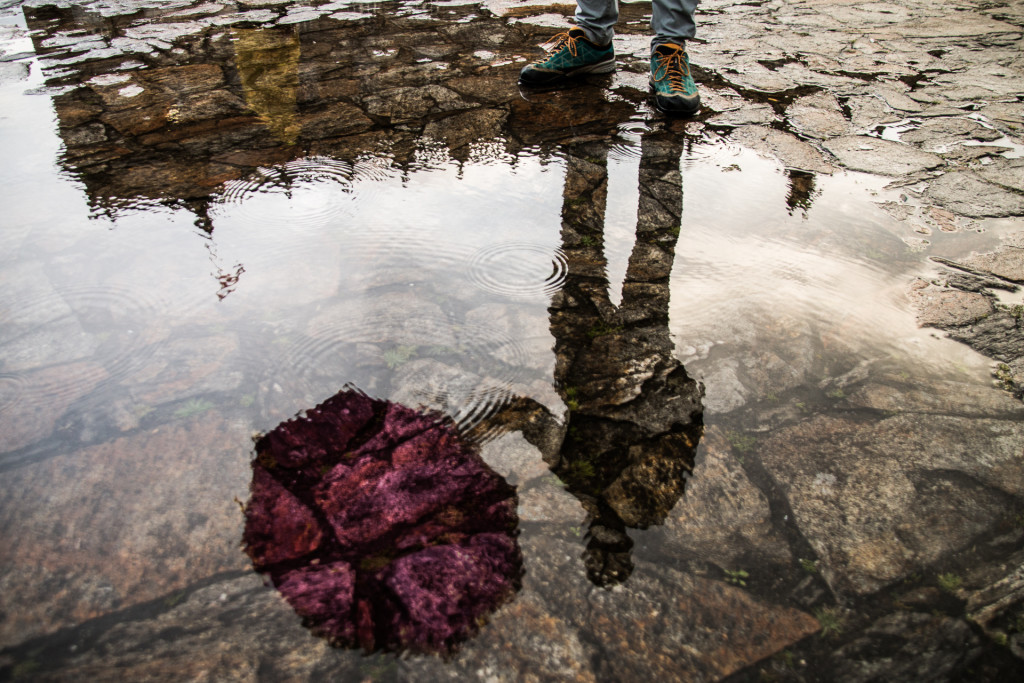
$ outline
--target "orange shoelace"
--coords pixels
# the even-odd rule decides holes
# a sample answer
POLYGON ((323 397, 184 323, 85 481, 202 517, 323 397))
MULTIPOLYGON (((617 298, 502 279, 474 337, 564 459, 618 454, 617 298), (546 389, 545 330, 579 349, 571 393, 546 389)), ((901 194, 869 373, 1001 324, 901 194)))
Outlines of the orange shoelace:
POLYGON ((575 57, 578 53, 577 42, 577 38, 573 36, 568 32, 562 32, 554 36, 548 41, 540 46, 548 52, 548 55, 540 61, 544 61, 553 54, 562 48, 567 47, 571 55, 575 57))
POLYGON ((655 80, 660 80, 667 75, 670 87, 673 91, 686 92, 683 79, 690 75, 688 62, 684 59, 685 51, 678 49, 667 55, 655 54, 657 65, 654 74, 655 80))

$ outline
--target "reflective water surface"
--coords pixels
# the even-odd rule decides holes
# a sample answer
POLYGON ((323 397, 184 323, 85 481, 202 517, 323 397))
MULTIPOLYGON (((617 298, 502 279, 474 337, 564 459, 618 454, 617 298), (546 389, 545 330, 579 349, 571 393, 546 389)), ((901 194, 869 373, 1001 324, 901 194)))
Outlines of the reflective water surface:
MULTIPOLYGON (((908 576, 934 573, 937 561, 1001 530, 1020 509, 1019 491, 996 479, 1018 477, 1021 405, 991 386, 991 360, 917 325, 905 292, 910 279, 929 270, 928 257, 995 248, 1008 225, 992 219, 922 241, 882 205, 907 201, 886 177, 839 169, 810 170, 766 156, 707 119, 719 113, 713 92, 700 120, 667 121, 648 107, 642 54, 647 3, 628 4, 620 73, 573 90, 521 94, 515 76, 541 40, 564 21, 562 6, 514 9, 476 2, 180 2, 8 3, 2 17, 0 148, 0 435, 0 666, 9 679, 97 677, 247 679, 628 679, 638 672, 677 679, 718 679, 822 632, 823 616, 908 576), (522 588, 491 615, 472 613, 480 632, 444 657, 384 654, 371 638, 318 640, 254 569, 241 543, 255 455, 252 439, 347 388, 448 419, 499 479, 516 489, 522 588), (965 449, 992 454, 990 471, 938 453, 932 444, 970 433, 965 449), (948 498, 967 477, 976 496, 960 510, 948 498), (892 499, 870 493, 876 481, 909 481, 892 499), (952 526, 961 545, 935 550, 952 526), (844 536, 860 516, 874 521, 844 536)), ((443 501, 431 514, 457 527, 443 501)), ((458 544, 441 532, 427 546, 458 544)))

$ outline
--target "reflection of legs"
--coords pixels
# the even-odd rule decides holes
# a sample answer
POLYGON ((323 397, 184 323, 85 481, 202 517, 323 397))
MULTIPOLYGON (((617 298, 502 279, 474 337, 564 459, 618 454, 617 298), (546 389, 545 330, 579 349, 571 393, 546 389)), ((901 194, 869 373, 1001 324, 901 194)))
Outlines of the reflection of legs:
POLYGON ((569 267, 566 282, 549 309, 556 354, 555 382, 569 410, 566 433, 559 454, 548 463, 591 516, 584 561, 591 581, 605 586, 623 582, 633 570, 627 527, 643 528, 661 522, 682 493, 700 428, 700 390, 675 359, 668 329, 669 282, 681 217, 682 190, 679 161, 683 148, 674 136, 663 139, 649 136, 643 141, 636 243, 630 256, 620 308, 610 304, 603 247, 603 229, 607 184, 607 149, 602 145, 575 146, 568 161, 563 206, 562 240, 569 267))
POLYGON ((621 307, 621 318, 635 327, 642 341, 633 361, 651 369, 642 394, 630 405, 630 419, 642 426, 646 441, 644 448, 635 453, 610 492, 629 491, 623 503, 615 503, 616 512, 631 526, 642 527, 660 523, 682 493, 686 474, 692 467, 693 450, 701 434, 701 390, 674 355, 674 345, 668 328, 669 316, 670 282, 683 210, 683 188, 679 162, 683 151, 682 142, 677 136, 648 134, 642 141, 642 156, 639 171, 639 195, 636 241, 628 263, 621 307))
POLYGON ((657 137, 650 135, 644 137, 639 174, 639 202, 635 244, 630 256, 623 287, 623 297, 617 318, 625 329, 623 335, 630 350, 620 361, 623 374, 644 367, 644 378, 636 378, 638 393, 634 398, 608 413, 594 431, 606 439, 605 449, 613 456, 614 470, 601 479, 596 518, 591 523, 585 561, 590 579, 603 586, 621 582, 632 573, 631 545, 626 528, 642 528, 661 523, 683 493, 686 477, 692 469, 694 450, 701 434, 700 388, 673 355, 674 346, 668 331, 670 279, 682 216, 682 182, 679 166, 683 146, 676 136, 657 137))
POLYGON ((682 142, 674 135, 659 137, 648 135, 642 140, 642 155, 639 173, 639 197, 635 245, 630 256, 623 287, 622 316, 627 322, 634 323, 642 321, 655 324, 667 335, 669 292, 669 280, 674 260, 675 245, 679 235, 682 211, 682 179, 679 166, 682 149, 682 142))
POLYGON ((609 421, 598 416, 609 397, 608 377, 618 373, 617 359, 609 355, 603 344, 618 325, 617 310, 610 304, 604 254, 604 218, 607 190, 607 143, 574 145, 568 159, 562 213, 562 245, 569 265, 565 285, 553 300, 550 315, 556 355, 555 381, 560 394, 568 407, 566 434, 556 460, 549 464, 587 511, 590 521, 583 559, 589 578, 600 586, 623 582, 632 572, 631 544, 623 523, 602 500, 601 493, 623 467, 625 450, 621 430, 609 428, 609 421))
MULTIPOLYGON (((550 309, 550 320, 555 343, 556 360, 555 379, 561 391, 570 386, 585 393, 588 377, 578 375, 576 359, 589 340, 588 334, 601 327, 603 315, 611 315, 604 252, 604 217, 608 187, 607 164, 607 143, 586 143, 572 146, 568 157, 563 198, 561 237, 568 268, 565 284, 555 296, 550 309)), ((575 396, 578 404, 582 396, 575 396)))

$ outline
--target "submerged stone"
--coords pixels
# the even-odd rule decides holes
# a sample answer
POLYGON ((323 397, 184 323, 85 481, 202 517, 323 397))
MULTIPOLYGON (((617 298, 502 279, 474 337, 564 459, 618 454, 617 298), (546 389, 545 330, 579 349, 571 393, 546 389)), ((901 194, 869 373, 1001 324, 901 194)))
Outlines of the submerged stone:
POLYGON ((300 417, 283 423, 257 441, 250 500, 246 507, 245 547, 257 570, 263 572, 313 631, 337 646, 379 650, 449 653, 462 641, 474 634, 488 614, 512 598, 520 587, 522 559, 516 538, 516 490, 486 465, 475 450, 463 442, 452 427, 437 417, 346 389, 300 417))

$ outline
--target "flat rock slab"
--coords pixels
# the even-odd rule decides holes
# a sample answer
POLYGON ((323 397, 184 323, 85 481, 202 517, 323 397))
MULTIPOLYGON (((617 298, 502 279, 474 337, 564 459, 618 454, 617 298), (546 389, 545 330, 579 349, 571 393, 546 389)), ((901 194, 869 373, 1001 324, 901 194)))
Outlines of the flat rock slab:
POLYGON ((9 645, 119 609, 167 595, 217 571, 246 568, 249 562, 240 549, 242 517, 233 497, 245 495, 249 477, 246 453, 237 450, 247 435, 212 412, 202 416, 4 472, 5 484, 0 501, 0 525, 12 531, 0 549, 0 610, 6 617, 0 624, 0 644, 9 645))
POLYGON ((941 166, 945 162, 937 155, 922 151, 906 144, 867 136, 844 136, 825 141, 824 148, 834 155, 842 166, 851 170, 890 176, 901 176, 941 166))
POLYGON ((825 174, 831 174, 833 169, 824 159, 819 151, 811 145, 788 133, 764 126, 748 125, 737 128, 730 137, 733 141, 755 150, 765 156, 778 159, 788 168, 825 174))
POLYGON ((991 253, 973 255, 963 260, 963 264, 979 271, 993 275, 1002 279, 1024 284, 1024 249, 1004 244, 991 253))
POLYGON ((831 658, 834 676, 833 680, 843 683, 865 683, 879 680, 934 681, 947 680, 959 668, 977 656, 980 642, 967 623, 944 615, 911 612, 891 614, 877 620, 856 639, 836 651, 831 658))
POLYGON ((966 610, 969 619, 980 626, 991 637, 998 640, 1005 637, 1007 646, 1016 657, 1024 660, 1024 635, 1018 627, 1020 619, 1024 618, 1024 553, 1016 552, 1001 568, 1001 575, 990 577, 980 586, 971 590, 960 591, 960 597, 966 597, 966 610))
POLYGON ((929 182, 924 197, 936 204, 961 215, 977 218, 994 217, 1004 217, 1024 215, 1024 194, 1010 190, 987 181, 970 171, 954 171, 945 174, 929 182))
POLYGON ((495 613, 476 639, 467 642, 452 658, 367 656, 358 651, 335 649, 310 635, 288 605, 253 574, 225 575, 186 588, 134 610, 117 613, 65 632, 61 638, 6 651, 0 666, 14 664, 13 670, 32 671, 32 680, 49 681, 122 678, 153 680, 169 677, 224 681, 299 680, 325 676, 331 680, 361 680, 391 673, 410 681, 458 681, 481 679, 513 683, 523 680, 563 680, 586 681, 644 679, 680 681, 717 680, 815 633, 820 626, 813 617, 795 609, 770 604, 741 588, 642 563, 629 583, 610 591, 591 586, 564 548, 565 538, 537 546, 527 539, 528 572, 523 592, 511 603, 495 613), (592 643, 605 643, 599 651, 592 643))
POLYGON ((799 98, 786 109, 787 118, 791 124, 801 133, 810 137, 821 139, 827 139, 848 134, 851 127, 850 123, 843 114, 839 102, 835 96, 828 92, 823 92, 799 98))
POLYGON ((995 309, 991 297, 977 292, 967 292, 939 287, 923 280, 917 280, 910 286, 910 298, 918 313, 919 325, 943 328, 971 324, 991 314, 995 309))
POLYGON ((989 164, 975 166, 973 170, 983 179, 1006 188, 1020 192, 1024 191, 1024 159, 1019 158, 1014 159, 999 157, 991 160, 989 164))
POLYGON ((690 554, 724 568, 734 568, 742 557, 756 556, 765 560, 784 564, 793 560, 788 545, 772 525, 770 504, 763 492, 755 486, 731 451, 726 434, 719 428, 711 427, 705 433, 702 446, 703 457, 699 459, 687 486, 686 494, 673 509, 665 523, 669 533, 667 543, 678 547, 680 552, 690 554))
MULTIPOLYGON (((968 546, 1024 495, 1024 467, 1017 445, 1024 436, 1024 408, 1009 395, 992 392, 985 400, 993 414, 1003 414, 1001 419, 963 417, 970 409, 948 405, 949 413, 935 412, 915 414, 917 406, 908 398, 899 415, 865 423, 853 417, 820 416, 775 431, 758 449, 763 463, 791 504, 797 525, 822 560, 823 575, 837 593, 867 594, 894 582, 951 552, 968 546)), ((872 395, 870 385, 860 388, 861 394, 872 395)), ((968 403, 953 396, 954 403, 968 403)))

